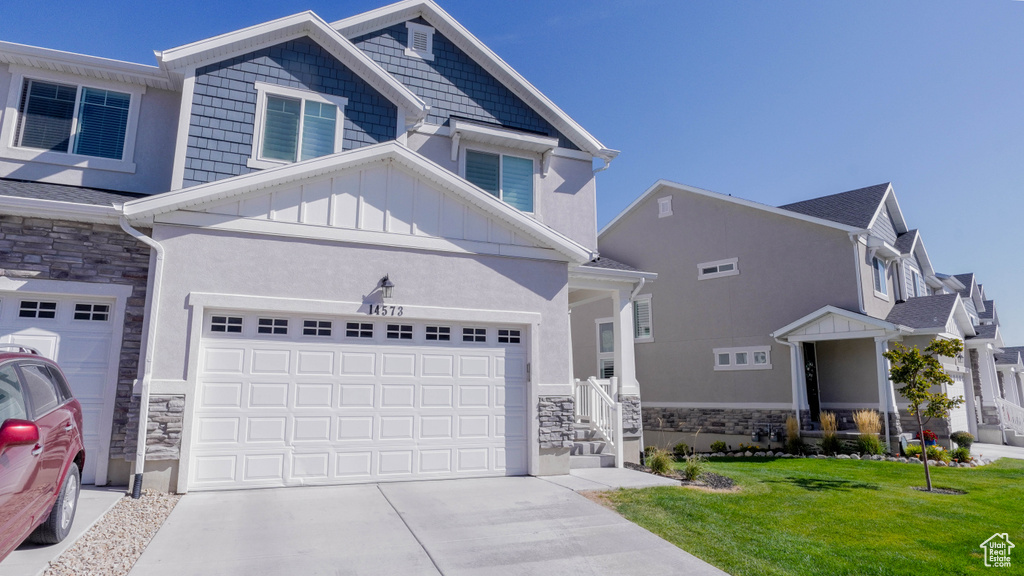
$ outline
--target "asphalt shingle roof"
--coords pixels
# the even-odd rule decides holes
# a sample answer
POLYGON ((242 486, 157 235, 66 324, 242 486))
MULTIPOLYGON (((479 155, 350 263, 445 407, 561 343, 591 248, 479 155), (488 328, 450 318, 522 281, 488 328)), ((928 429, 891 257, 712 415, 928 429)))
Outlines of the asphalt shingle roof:
POLYGON ((971 296, 972 285, 974 282, 974 273, 966 273, 964 274, 957 274, 952 276, 965 285, 965 289, 959 292, 962 296, 967 297, 971 296))
POLYGON ((884 183, 873 186, 780 206, 779 208, 860 228, 867 228, 871 222, 890 184, 884 183))
POLYGON ((985 325, 975 326, 975 329, 978 335, 968 338, 989 339, 995 338, 997 326, 993 324, 989 325, 985 325))
POLYGON ((917 329, 944 327, 959 297, 954 294, 941 294, 937 295, 911 298, 903 302, 899 302, 894 305, 886 319, 889 322, 917 329))
POLYGON ((994 357, 996 364, 1003 364, 1016 365, 1020 360, 1020 351, 1007 351, 1010 349, 1004 348, 1004 352, 994 354, 994 357))
POLYGON ((634 272, 638 272, 639 270, 624 263, 605 257, 599 257, 582 265, 584 267, 618 270, 634 272))
POLYGON ((898 235, 896 242, 894 247, 902 254, 909 254, 916 238, 918 235, 918 229, 910 230, 905 233, 898 235))
POLYGON ((979 311, 979 317, 983 319, 994 319, 994 300, 986 300, 983 302, 985 309, 984 311, 979 311))
POLYGON ((0 179, 0 196, 5 196, 56 201, 92 205, 108 206, 116 203, 120 204, 134 199, 146 196, 145 194, 112 191, 92 188, 57 184, 6 179, 0 179))

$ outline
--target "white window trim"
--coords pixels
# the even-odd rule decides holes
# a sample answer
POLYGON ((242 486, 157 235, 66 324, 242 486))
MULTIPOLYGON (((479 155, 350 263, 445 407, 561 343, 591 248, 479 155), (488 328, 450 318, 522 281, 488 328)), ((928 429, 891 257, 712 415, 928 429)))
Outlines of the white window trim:
POLYGON ((673 215, 672 204, 673 196, 665 196, 667 197, 658 198, 657 202, 658 204, 658 217, 661 218, 668 217, 673 215))
POLYGON ((538 166, 539 162, 535 154, 524 153, 518 150, 511 152, 501 147, 490 146, 473 143, 472 145, 462 146, 459 156, 459 176, 466 181, 466 151, 470 151, 499 155, 499 195, 497 199, 503 201, 502 197, 501 182, 503 171, 503 156, 510 156, 530 160, 533 164, 533 210, 529 212, 520 211, 524 214, 539 217, 540 212, 538 204, 538 192, 541 184, 538 166))
POLYGON ((419 58, 430 61, 434 60, 434 56, 432 52, 434 28, 407 20, 406 25, 408 34, 407 45, 405 51, 405 55, 419 58), (418 31, 425 34, 427 38, 427 45, 424 51, 420 52, 412 48, 412 42, 413 34, 418 31))
POLYGON ((142 97, 147 87, 106 81, 57 72, 20 66, 11 64, 10 69, 11 77, 6 106, 3 112, 0 130, 0 157, 15 160, 118 172, 135 173, 134 152, 142 97), (78 111, 83 87, 127 93, 130 97, 127 122, 121 159, 102 158, 66 152, 56 152, 15 146, 16 131, 22 88, 26 79, 77 86, 75 110, 72 121, 72 135, 77 128, 78 111))
MULTIPOLYGON (((649 313, 650 336, 636 337, 636 326, 634 325, 634 343, 645 343, 654 342, 654 332, 653 319, 652 294, 643 294, 634 298, 634 302, 646 301, 649 313)), ((634 323, 635 325, 635 312, 634 314, 634 323)))
POLYGON ((601 324, 612 324, 614 329, 614 319, 610 317, 595 319, 595 351, 597 355, 597 368, 596 377, 601 378, 602 372, 602 362, 608 360, 612 361, 614 370, 615 343, 613 338, 612 348, 612 352, 601 352, 601 324))
POLYGON ((698 280, 704 280, 730 276, 739 275, 738 262, 738 258, 731 258, 717 261, 706 262, 698 264, 698 280), (703 270, 706 268, 714 266, 720 266, 724 264, 732 264, 733 266, 732 270, 718 272, 705 274, 703 270))
POLYGON ((338 117, 336 123, 334 153, 341 152, 343 145, 345 110, 348 98, 257 81, 255 85, 257 92, 257 99, 252 148, 252 155, 247 161, 247 166, 251 168, 265 169, 290 164, 290 162, 262 158, 262 139, 268 94, 288 98, 299 99, 302 103, 300 111, 300 129, 298 140, 301 150, 302 127, 306 101, 313 101, 321 103, 335 105, 338 110, 338 117))
POLYGON ((877 256, 872 256, 871 264, 872 274, 872 288, 874 296, 882 300, 889 301, 888 288, 888 281, 887 276, 889 267, 887 262, 883 259, 877 256), (883 291, 875 290, 875 275, 878 270, 876 266, 876 261, 882 265, 882 269, 880 273, 879 285, 880 285, 883 291))
POLYGON ((747 347, 713 348, 714 371, 738 371, 761 370, 768 370, 772 369, 771 356, 771 346, 751 346, 747 347), (767 362, 766 364, 754 364, 753 355, 760 352, 765 353, 767 362), (747 353, 747 364, 739 365, 736 364, 736 357, 737 353, 747 353), (719 354, 728 354, 730 359, 730 364, 726 365, 719 364, 719 354))

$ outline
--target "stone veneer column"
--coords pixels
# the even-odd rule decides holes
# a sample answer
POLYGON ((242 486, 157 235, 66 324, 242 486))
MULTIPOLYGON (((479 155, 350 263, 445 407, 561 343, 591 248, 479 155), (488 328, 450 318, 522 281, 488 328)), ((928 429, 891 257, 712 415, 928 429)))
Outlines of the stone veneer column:
POLYGON ((537 467, 538 475, 554 475, 567 474, 569 470, 569 458, 574 438, 574 425, 575 419, 574 398, 570 396, 540 396, 538 400, 538 432, 540 461, 537 467))

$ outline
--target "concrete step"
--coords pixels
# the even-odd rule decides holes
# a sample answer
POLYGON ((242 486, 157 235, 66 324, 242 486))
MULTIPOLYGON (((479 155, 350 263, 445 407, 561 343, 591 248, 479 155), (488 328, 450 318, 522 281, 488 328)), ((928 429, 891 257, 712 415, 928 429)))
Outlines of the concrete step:
POLYGON ((578 428, 574 428, 574 440, 579 441, 584 441, 599 440, 599 434, 597 430, 586 428, 582 429, 578 428))
POLYGON ((1024 436, 1018 435, 1015 431, 1007 430, 1005 436, 1006 444, 1011 446, 1020 447, 1024 447, 1024 436))
POLYGON ((600 454, 596 455, 570 455, 570 469, 589 468, 615 467, 615 457, 611 454, 600 454))
POLYGON ((575 441, 571 451, 570 455, 587 455, 602 454, 608 452, 609 448, 608 444, 603 441, 575 441))

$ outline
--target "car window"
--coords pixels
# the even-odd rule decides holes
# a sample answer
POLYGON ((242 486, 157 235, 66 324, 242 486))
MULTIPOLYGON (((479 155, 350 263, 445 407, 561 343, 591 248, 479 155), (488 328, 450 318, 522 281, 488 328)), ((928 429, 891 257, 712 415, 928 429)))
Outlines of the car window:
POLYGON ((61 401, 56 389, 45 366, 33 364, 22 364, 21 369, 24 380, 25 389, 28 395, 35 420, 48 413, 59 405, 61 401))
POLYGON ((13 364, 0 365, 0 425, 8 419, 27 419, 27 412, 23 392, 13 364))
POLYGON ((53 366, 48 365, 47 368, 50 374, 52 380, 56 385, 58 394, 62 402, 69 400, 73 397, 73 395, 67 382, 60 371, 53 366))

